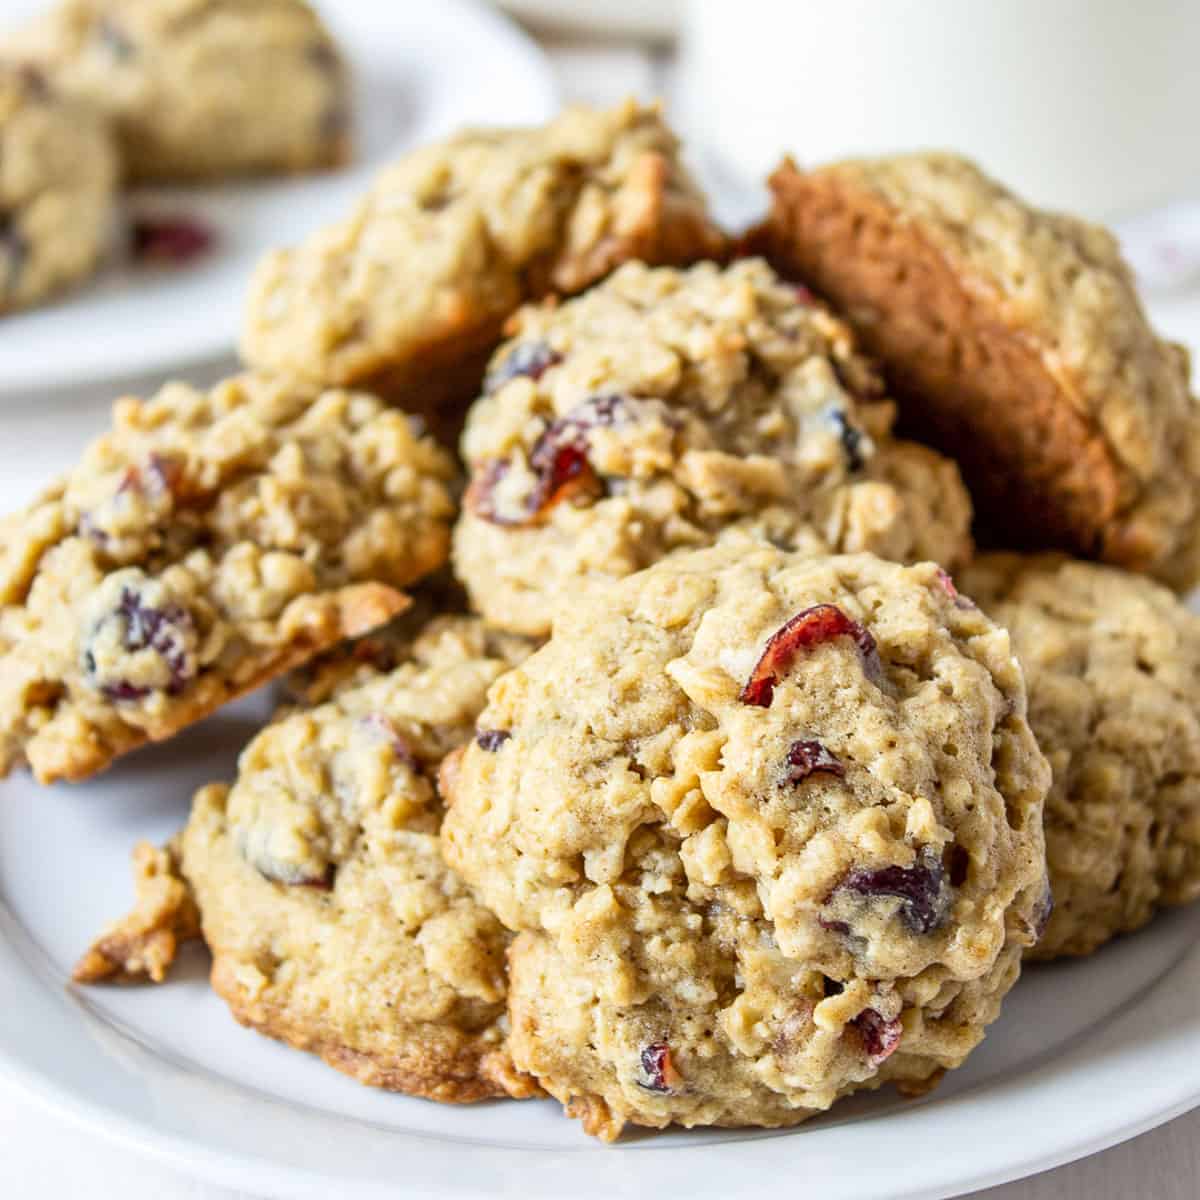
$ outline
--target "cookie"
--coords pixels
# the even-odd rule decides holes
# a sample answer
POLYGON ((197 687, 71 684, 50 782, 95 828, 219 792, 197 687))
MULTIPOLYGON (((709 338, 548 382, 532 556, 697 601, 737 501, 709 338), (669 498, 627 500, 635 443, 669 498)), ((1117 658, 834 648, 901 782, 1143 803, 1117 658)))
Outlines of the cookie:
POLYGON ((679 162, 677 142, 656 111, 627 104, 605 113, 572 108, 541 129, 471 130, 413 152, 383 173, 349 218, 265 259, 254 276, 241 342, 246 362, 331 384, 363 384, 417 406, 438 426, 453 430, 460 404, 477 390, 484 360, 498 340, 504 320, 523 302, 548 292, 577 292, 631 257, 653 262, 689 261, 720 252, 724 243, 708 220, 703 199, 679 162))
POLYGON ((335 43, 309 4, 296 0, 122 0, 64 0, 54 11, 12 37, 9 50, 34 59, 61 89, 109 116, 116 130, 126 179, 136 183, 214 180, 236 175, 307 171, 346 162, 350 152, 349 76, 335 43))
POLYGON ((1200 579, 1200 406, 1190 391, 1187 355, 1152 331, 1114 236, 1082 221, 1033 209, 964 159, 943 153, 844 163, 806 173, 787 162, 771 177, 775 205, 766 226, 750 239, 786 272, 802 278, 851 316, 867 350, 883 361, 901 407, 903 426, 958 460, 982 518, 997 544, 1036 549, 1056 548, 1155 575, 1181 591, 1200 579))
POLYGON ((103 121, 89 110, 58 97, 38 70, 0 62, 0 314, 32 305, 91 275, 109 245, 114 221, 117 161, 109 130, 103 121))
POLYGON ((204 937, 213 953, 212 983, 241 1023, 309 1052, 367 1084, 449 1102, 536 1094, 536 1085, 513 1068, 505 1044, 505 953, 510 935, 442 863, 438 834, 441 812, 432 777, 446 752, 470 738, 489 685, 507 667, 477 620, 448 617, 429 626, 400 666, 314 709, 295 713, 263 731, 243 753, 234 786, 213 785, 198 792, 183 840, 183 868, 201 908, 204 937))
POLYGON ((1049 555, 1025 558, 1012 554, 986 555, 961 574, 958 584, 1010 630, 1028 682, 1030 722, 1054 774, 1045 809, 1046 846, 1055 908, 1033 957, 1089 954, 1114 936, 1143 926, 1160 907, 1195 901, 1200 893, 1200 621, 1164 587, 1121 570, 1049 555))
POLYGON ((130 981, 145 977, 158 984, 165 979, 181 944, 200 937, 200 919, 190 888, 182 877, 178 838, 160 849, 148 842, 140 842, 133 848, 132 861, 136 900, 132 911, 106 928, 76 965, 71 979, 79 983, 95 983, 112 979, 130 981))
POLYGON ((87 448, 78 466, 30 507, 0 522, 0 774, 25 761, 41 782, 87 777, 145 741, 164 739, 229 700, 300 664, 329 646, 385 623, 408 603, 398 590, 441 565, 448 551, 453 466, 440 448, 417 436, 408 417, 365 394, 331 390, 318 395, 281 380, 243 375, 206 392, 171 383, 150 401, 123 399, 116 404, 112 429, 87 448))
POLYGON ((954 465, 925 448, 890 438, 893 410, 843 322, 777 277, 762 261, 742 261, 724 269, 706 262, 685 270, 629 264, 579 298, 521 310, 513 337, 493 358, 482 398, 472 407, 461 446, 472 480, 455 533, 454 564, 477 609, 496 625, 532 635, 547 634, 555 604, 598 582, 625 577, 677 549, 709 545, 726 529, 753 530, 782 546, 814 552, 870 551, 895 560, 933 559, 952 567, 970 554, 970 504, 954 465))
POLYGON ((1007 634, 964 598, 932 563, 907 568, 866 555, 813 558, 742 544, 678 555, 561 610, 550 643, 493 685, 477 737, 443 775, 449 810, 442 834, 447 860, 519 937, 513 950, 510 989, 513 1058, 595 1133, 611 1139, 625 1123, 784 1126, 828 1108, 841 1095, 893 1081, 918 1090, 967 1058, 1019 974, 1021 952, 1035 940, 1047 894, 1041 811, 1050 773, 1027 722, 1024 682, 1007 634))

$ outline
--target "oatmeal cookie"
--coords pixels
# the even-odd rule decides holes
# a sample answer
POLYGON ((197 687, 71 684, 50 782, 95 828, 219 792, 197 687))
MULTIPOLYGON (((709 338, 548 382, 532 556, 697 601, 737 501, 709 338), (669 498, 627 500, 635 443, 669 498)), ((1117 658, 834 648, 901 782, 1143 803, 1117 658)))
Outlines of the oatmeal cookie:
POLYGON ((1024 682, 1007 634, 961 596, 933 563, 904 568, 867 555, 808 558, 765 546, 729 545, 676 556, 562 610, 549 643, 494 685, 478 726, 487 731, 443 772, 449 811, 442 831, 446 858, 518 937, 512 956, 510 992, 513 1059, 603 1138, 615 1137, 624 1122, 784 1126, 797 1122, 853 1091, 894 1081, 918 1089, 966 1059, 1018 975, 1022 951, 1036 939, 1047 894, 1041 811, 1050 773, 1027 723, 1024 682))
POLYGON ((317 395, 276 379, 244 375, 203 393, 183 384, 169 384, 151 401, 119 400, 111 431, 92 443, 72 472, 27 509, 0 522, 0 774, 25 760, 41 782, 86 777, 147 740, 161 740, 228 701, 343 639, 382 625, 406 605, 400 589, 441 565, 448 549, 453 467, 443 451, 415 434, 409 418, 368 395, 333 390, 317 395))
POLYGON ((104 122, 89 110, 59 98, 39 71, 0 62, 0 314, 35 303, 90 275, 108 246, 114 224, 117 166, 110 133, 104 122))
POLYGON ((332 38, 309 5, 299 0, 65 0, 54 11, 12 37, 8 50, 36 61, 61 89, 109 116, 116 130, 126 178, 132 182, 200 181, 237 175, 303 171, 336 165, 348 159, 350 150, 349 74, 332 38))
POLYGON ((1054 773, 1045 811, 1046 846, 1054 901, 1053 915, 1032 956, 1042 958, 1090 953, 1115 935, 1140 928, 1161 907, 1200 899, 1200 617, 1188 611, 1165 587, 1120 570, 1048 555, 1025 558, 1010 553, 984 556, 960 575, 960 585, 1010 631, 1028 683, 1030 722, 1054 773))
POLYGON ((784 271, 808 281, 850 315, 868 350, 882 359, 901 406, 902 424, 958 460, 983 518, 1003 544, 1039 549, 1058 548, 1158 576, 1182 591, 1200 578, 1200 405, 1191 393, 1186 352, 1158 338, 1147 322, 1132 276, 1111 233, 1073 218, 1035 210, 961 158, 945 154, 920 154, 847 163, 804 173, 788 162, 773 175, 774 208, 766 226, 749 239, 784 271))
POLYGON ((572 108, 542 129, 473 130, 415 151, 381 174, 370 192, 349 218, 263 260, 253 280, 241 345, 247 363, 337 385, 361 383, 422 409, 437 425, 453 428, 457 405, 477 390, 484 359, 499 338, 504 320, 524 301, 552 292, 577 292, 629 258, 678 263, 716 254, 724 243, 707 218, 703 199, 679 162, 677 142, 656 111, 627 104, 605 113, 572 108))
POLYGON ((181 944, 200 937, 200 918, 190 889, 181 874, 179 843, 176 837, 163 849, 142 841, 135 846, 132 856, 136 903, 129 913, 106 928, 76 965, 72 977, 76 983, 94 983, 110 979, 132 980, 147 976, 152 982, 160 983, 165 979, 181 944))
POLYGON ((470 738, 489 685, 508 665, 476 618, 437 620, 417 639, 406 662, 321 706, 292 715, 264 730, 243 753, 234 786, 213 785, 198 792, 183 842, 183 867, 201 910, 204 935, 214 955, 212 982, 240 1022, 319 1056, 331 1065, 371 1085, 450 1102, 536 1094, 536 1085, 513 1068, 506 1049, 505 954, 509 934, 441 860, 438 831, 442 814, 432 778, 445 753, 470 738))
POLYGON ((472 481, 455 534, 455 566, 477 609, 496 625, 536 636, 548 632, 554 603, 595 582, 623 577, 677 549, 707 545, 728 528, 755 530, 776 544, 812 552, 869 551, 901 562, 929 558, 953 566, 969 554, 970 505, 955 466, 927 449, 889 437, 893 411, 844 323, 753 259, 724 268, 705 262, 685 271, 629 264, 578 299, 521 310, 513 339, 497 352, 461 443, 472 481))

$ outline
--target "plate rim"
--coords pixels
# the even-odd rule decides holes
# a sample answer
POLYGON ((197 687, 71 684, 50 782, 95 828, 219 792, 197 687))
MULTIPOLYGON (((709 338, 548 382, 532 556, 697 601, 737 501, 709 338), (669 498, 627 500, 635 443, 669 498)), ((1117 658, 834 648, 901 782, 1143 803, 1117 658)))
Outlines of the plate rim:
MULTIPOLYGON (((1193 939, 1140 997, 1088 1028, 1054 1055, 1038 1059, 1019 1071, 1005 1072, 956 1095, 892 1110, 874 1119, 892 1126, 927 1122, 935 1109, 995 1133, 989 1116, 1013 1123, 1012 1109, 1020 1107, 1020 1131, 1043 1130, 1039 1141, 996 1139, 996 1144, 1018 1145, 1018 1152, 1005 1158, 991 1151, 970 1166, 946 1168, 923 1157, 921 1178, 889 1193, 893 1200, 941 1200, 1025 1178, 1099 1152, 1200 1107, 1200 1069, 1190 1074, 1152 1070, 1159 1060, 1200 1062, 1200 1013, 1186 1001, 1200 993, 1200 939, 1193 939), (1103 1064, 1104 1045, 1125 1040, 1139 1028, 1168 1034, 1152 1048, 1133 1046, 1115 1054, 1117 1061, 1131 1055, 1157 1086, 1126 1091, 1127 1100, 1098 1124, 1075 1121, 1066 1137, 1047 1137, 1052 1123, 1038 1121, 1037 1105, 1051 1103, 1050 1115, 1058 1115, 1060 1102, 1044 1094, 1057 1088, 1096 1091, 1086 1077, 1103 1064), (1034 1105, 1013 1105, 1006 1093, 1015 1088, 1017 1098, 1033 1096, 1034 1105), (1192 1018, 1192 1026, 1169 1019, 1178 1010, 1192 1018)), ((7 1038, 0 1036, 0 1063, 4 1080, 47 1112, 110 1143, 145 1156, 190 1177, 267 1196, 326 1195, 331 1186, 348 1186, 349 1177, 226 1149, 164 1129, 95 1100, 77 1096, 48 1069, 36 1070, 15 1054, 7 1038)), ((689 1177, 710 1166, 712 1181, 726 1176, 753 1141, 759 1167, 777 1167, 800 1128, 775 1135, 689 1147, 644 1142, 597 1150, 581 1161, 580 1152, 475 1143, 471 1149, 473 1183, 452 1181, 433 1189, 424 1184, 406 1188, 406 1194, 452 1200, 508 1194, 514 1168, 535 1155, 558 1170, 522 1180, 521 1194, 528 1199, 562 1195, 559 1173, 569 1163, 587 1162, 591 1191, 575 1190, 576 1197, 611 1195, 612 1177, 628 1179, 635 1166, 641 1194, 658 1193, 669 1181, 680 1182, 680 1149, 690 1152, 689 1177)), ((46 963, 34 963, 10 933, 14 927, 40 956, 42 948, 11 910, 0 891, 0 947, 25 967, 26 980, 38 987, 54 987, 59 974, 46 963)), ((389 1129, 397 1154, 442 1159, 462 1151, 458 1144, 431 1134, 389 1129)), ((394 1186, 355 1177, 355 1194, 364 1197, 395 1196, 394 1186)), ((361 1127, 371 1124, 343 1114, 320 1111, 319 1118, 361 1127)), ((869 1121, 823 1127, 838 1140, 837 1129, 862 1129, 869 1121)), ((138 1040, 114 1021, 109 1026, 123 1038, 138 1040)), ((0 982, 14 972, 0 960, 0 982)), ((268 1096, 262 1101, 283 1108, 287 1102, 268 1096)), ((212 1073, 240 1092, 244 1085, 212 1073)), ((845 1196, 875 1196, 858 1188, 845 1196)), ((694 1196, 715 1194, 696 1186, 694 1196)), ((160 1059, 157 1049, 137 1043, 160 1059)), ((1118 1080, 1127 1078, 1118 1062, 1118 1080)))

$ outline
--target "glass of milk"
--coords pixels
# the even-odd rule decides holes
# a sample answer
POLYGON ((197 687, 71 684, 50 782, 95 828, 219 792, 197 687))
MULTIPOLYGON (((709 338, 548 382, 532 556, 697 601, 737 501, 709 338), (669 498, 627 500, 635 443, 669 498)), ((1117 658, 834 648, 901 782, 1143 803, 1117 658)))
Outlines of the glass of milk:
POLYGON ((847 156, 941 147, 966 153, 1033 202, 1101 219, 1116 219, 1180 197, 1200 196, 1200 0, 689 0, 684 15, 679 98, 687 131, 724 171, 745 180, 760 181, 787 150, 803 165, 847 156))

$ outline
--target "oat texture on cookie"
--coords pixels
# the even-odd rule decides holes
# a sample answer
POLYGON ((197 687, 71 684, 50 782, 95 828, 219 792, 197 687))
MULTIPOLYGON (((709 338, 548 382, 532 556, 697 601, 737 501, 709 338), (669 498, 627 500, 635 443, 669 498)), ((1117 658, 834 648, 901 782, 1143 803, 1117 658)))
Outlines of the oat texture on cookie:
POLYGON ((117 162, 109 128, 98 115, 59 96, 40 70, 0 60, 0 314, 34 304, 91 274, 108 247, 115 217, 117 162))
POLYGON ((1028 682, 1030 722, 1054 773, 1045 811, 1046 846, 1055 907, 1045 932, 1032 954, 1039 959, 1090 953, 1115 935, 1141 928, 1160 907, 1200 900, 1200 620, 1163 586, 1121 570, 1050 555, 983 555, 961 575, 960 585, 1010 630, 1028 682))
POLYGON ((278 379, 243 375, 206 392, 172 383, 149 401, 119 400, 110 431, 89 445, 78 464, 32 505, 0 522, 0 773, 24 761, 43 782, 86 777, 147 740, 159 740, 338 641, 385 623, 408 603, 399 590, 442 565, 448 548, 453 467, 445 453, 415 431, 411 418, 366 394, 332 390, 318 394, 278 379))
POLYGON ((954 464, 923 447, 891 438, 892 409, 870 364, 857 353, 848 326, 800 290, 783 282, 759 259, 722 267, 707 262, 685 270, 630 264, 574 301, 525 307, 515 321, 514 336, 496 353, 461 442, 471 481, 455 536, 455 567, 478 609, 493 623, 532 635, 548 633, 555 604, 589 586, 629 575, 677 549, 705 546, 729 529, 752 530, 779 545, 811 552, 868 551, 899 561, 934 559, 951 568, 970 554, 970 504, 954 464))
POLYGON ((720 252, 723 241, 708 219, 703 199, 679 160, 677 142, 656 111, 629 103, 605 112, 573 107, 540 129, 472 129, 411 153, 379 176, 371 190, 347 219, 265 259, 253 279, 242 338, 243 355, 250 364, 334 384, 364 383, 423 411, 437 427, 453 428, 462 403, 477 390, 484 357, 499 338, 503 322, 524 301, 547 294, 576 292, 631 258, 655 262, 688 262, 720 252))
POLYGON ((920 1089, 965 1059, 996 1015, 1046 911, 1042 808, 1050 774, 1027 723, 1024 681, 1008 637, 931 564, 903 567, 866 555, 809 558, 743 542, 675 556, 562 610, 549 643, 494 685, 478 725, 495 736, 469 744, 442 774, 450 808, 442 831, 446 857, 517 937, 511 956, 512 1057, 594 1133, 613 1138, 624 1125, 789 1125, 827 1108, 843 1094, 889 1082, 920 1089))
POLYGON ((442 814, 433 778, 444 755, 470 738, 489 686, 515 659, 519 649, 511 638, 498 644, 476 618, 437 618, 415 638, 396 669, 357 683, 326 704, 293 713, 265 729, 242 754, 235 784, 209 786, 197 794, 183 841, 183 868, 201 911, 204 935, 214 957, 212 983, 242 1023, 308 1051, 367 1084, 449 1102, 536 1094, 536 1084, 513 1068, 507 1049, 505 1008, 507 931, 442 862, 438 833, 442 814))
POLYGON ((773 175, 774 208, 766 224, 749 239, 785 271, 806 281, 846 312, 867 348, 884 363, 901 408, 902 425, 958 460, 989 534, 1001 545, 1066 551, 1158 576, 1181 591, 1200 579, 1200 403, 1190 389, 1187 353, 1155 335, 1114 235, 1081 220, 1032 208, 965 159, 936 152, 848 162, 803 173, 788 161, 773 175))
POLYGON ((109 117, 116 132, 126 178, 134 183, 217 179, 236 175, 303 171, 339 164, 349 156, 351 139, 350 83, 348 70, 329 32, 305 0, 72 0, 63 0, 46 15, 10 37, 0 51, 34 60, 62 90, 109 117))

